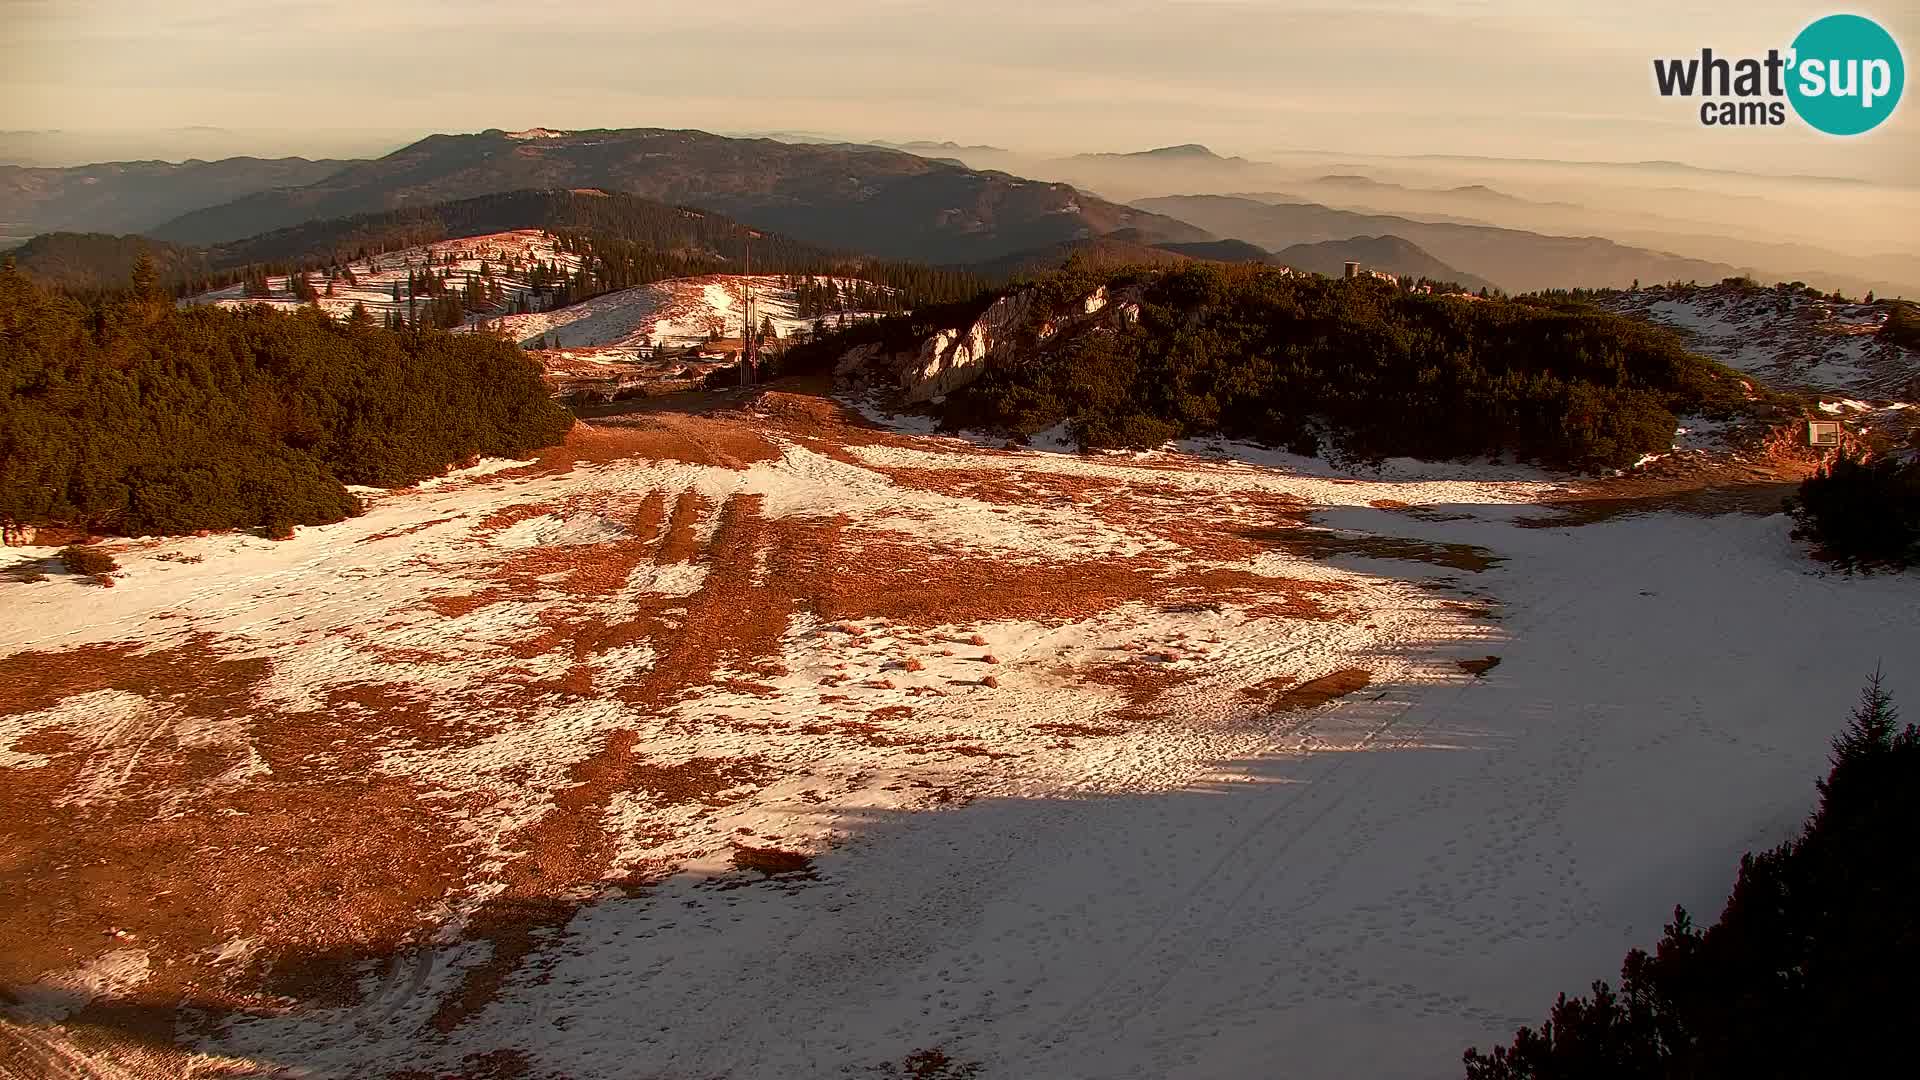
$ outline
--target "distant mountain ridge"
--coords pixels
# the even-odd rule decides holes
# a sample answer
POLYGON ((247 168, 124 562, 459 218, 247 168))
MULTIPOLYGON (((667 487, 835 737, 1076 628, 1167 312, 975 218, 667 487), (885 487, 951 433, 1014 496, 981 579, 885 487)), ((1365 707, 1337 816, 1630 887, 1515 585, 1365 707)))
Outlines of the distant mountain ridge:
POLYGON ((1542 207, 1574 208, 1574 204, 1563 202, 1545 202, 1514 195, 1480 183, 1445 187, 1416 187, 1357 174, 1327 174, 1306 182, 1305 187, 1330 187, 1363 191, 1401 192, 1416 195, 1448 197, 1493 205, 1522 205, 1542 207))
POLYGON ((1294 245, 1272 253, 1273 261, 1296 269, 1332 276, 1341 276, 1347 261, 1359 262, 1364 268, 1441 282, 1453 282, 1472 290, 1492 286, 1491 282, 1445 263, 1412 242, 1395 235, 1357 236, 1346 239, 1294 245))
POLYGON ((883 140, 874 140, 869 145, 890 149, 894 149, 923 155, 929 152, 939 152, 944 155, 956 152, 1008 153, 1004 148, 980 144, 967 145, 950 140, 935 141, 927 140, 917 140, 905 142, 894 142, 883 140))
POLYGON ((1075 160, 1096 160, 1109 161, 1117 159, 1140 161, 1194 161, 1215 164, 1251 164, 1245 158, 1221 156, 1202 144, 1188 143, 1132 152, 1099 152, 1074 155, 1075 160))
POLYGON ((964 270, 927 267, 811 245, 774 232, 745 225, 719 213, 669 205, 629 195, 586 189, 508 192, 443 203, 309 222, 209 248, 191 248, 141 236, 59 233, 38 235, 14 253, 19 269, 43 285, 70 290, 112 289, 127 286, 135 260, 143 253, 153 257, 161 284, 201 292, 241 279, 245 272, 285 274, 298 270, 318 270, 446 241, 530 230, 573 238, 565 246, 574 257, 584 256, 600 287, 615 288, 668 276, 742 272, 751 247, 753 269, 770 273, 873 275, 907 295, 942 298, 968 294, 986 285, 964 270))
POLYGON ((1862 185, 1872 182, 1855 177, 1799 173, 1772 173, 1736 169, 1701 166, 1675 160, 1653 159, 1634 161, 1619 161, 1426 153, 1407 155, 1406 160, 1436 160, 1475 163, 1482 162, 1574 166, 1627 171, 1679 172, 1692 174, 1790 179, 1847 185, 1862 185))
POLYGON ((1474 291, 1492 283, 1444 263, 1411 242, 1396 236, 1364 236, 1293 246, 1277 253, 1239 239, 1151 244, 1126 231, 1107 236, 1050 245, 966 267, 989 278, 1008 279, 1032 276, 1059 268, 1070 259, 1091 270, 1129 266, 1170 266, 1194 262, 1271 264, 1332 277, 1342 276, 1346 261, 1357 261, 1369 269, 1440 282, 1453 282, 1474 291))
POLYGON ((1174 196, 1139 200, 1135 205, 1185 220, 1223 236, 1235 237, 1275 250, 1363 236, 1393 235, 1412 242, 1443 263, 1514 292, 1551 288, 1626 286, 1636 279, 1649 283, 1676 280, 1716 281, 1745 272, 1739 267, 1618 244, 1600 237, 1555 236, 1490 226, 1427 222, 1396 216, 1355 213, 1309 203, 1272 204, 1235 196, 1174 196))
POLYGON ((274 188, 306 186, 356 163, 329 159, 235 157, 214 161, 190 160, 178 163, 155 161, 116 162, 61 168, 0 165, 0 233, 23 235, 61 231, 104 233, 142 232, 188 212, 274 188))
POLYGON ((539 138, 493 130, 472 135, 432 135, 381 159, 360 163, 305 187, 261 192, 184 215, 151 231, 161 239, 196 245, 216 244, 307 221, 521 189, 595 187, 669 203, 702 207, 825 247, 940 263, 972 262, 1043 245, 1135 228, 1157 240, 1206 240, 1212 236, 1184 222, 1091 196, 1063 183, 1039 182, 877 147, 783 143, 768 139, 733 139, 692 130, 625 129, 542 133, 539 138))

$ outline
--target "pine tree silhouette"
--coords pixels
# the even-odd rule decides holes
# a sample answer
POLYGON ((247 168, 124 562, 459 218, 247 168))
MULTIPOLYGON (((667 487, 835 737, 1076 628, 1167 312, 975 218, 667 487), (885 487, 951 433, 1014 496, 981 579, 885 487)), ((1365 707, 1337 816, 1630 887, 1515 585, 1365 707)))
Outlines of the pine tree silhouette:
POLYGON ((1847 730, 1833 740, 1832 762, 1837 767, 1846 761, 1867 756, 1891 748, 1896 732, 1899 713, 1885 687, 1882 673, 1877 667, 1862 692, 1859 703, 1851 713, 1851 722, 1847 730))

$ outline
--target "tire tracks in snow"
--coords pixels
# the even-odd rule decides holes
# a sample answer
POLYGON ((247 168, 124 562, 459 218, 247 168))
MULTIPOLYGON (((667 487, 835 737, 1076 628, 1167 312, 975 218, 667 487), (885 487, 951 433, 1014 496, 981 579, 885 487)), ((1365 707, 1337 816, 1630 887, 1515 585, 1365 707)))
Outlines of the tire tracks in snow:
MULTIPOLYGON (((1284 800, 1243 829, 1201 876, 1184 889, 1139 943, 1113 964, 1094 989, 1077 1000, 1035 1040, 1037 1053, 1021 1064, 1029 1069, 1044 1062, 1059 1075, 1080 1075, 1061 1055, 1078 1055, 1086 1046, 1112 1048, 1121 1044, 1121 1035, 1202 955, 1223 926, 1231 925, 1257 887, 1283 868, 1286 855, 1367 787, 1390 752, 1410 746, 1461 707, 1467 693, 1483 680, 1463 675, 1435 687, 1417 687, 1349 747, 1306 755, 1338 757, 1307 785, 1300 797, 1284 800), (1302 800, 1317 792, 1331 792, 1301 822, 1302 800), (1245 864, 1245 878, 1226 900, 1217 899, 1215 885, 1231 886, 1245 864), (1148 972, 1128 991, 1125 980, 1149 956, 1148 972), (1087 1024, 1099 1016, 1105 1038, 1083 1036, 1087 1024), (1263 860, 1249 866, 1242 856, 1256 848, 1263 860), (1277 834, 1271 846, 1258 843, 1267 834, 1277 834), (1069 1046, 1061 1045, 1070 1032, 1074 1035, 1069 1046), (1413 725, 1404 724, 1410 714, 1417 718, 1413 725)), ((1369 849, 1377 834, 1393 822, 1377 822, 1288 909, 1295 914, 1311 909, 1326 893, 1345 866, 1369 849)), ((1326 723, 1386 697, 1390 690, 1361 702, 1351 699, 1311 712, 1281 734, 1280 738, 1326 723)), ((1511 640, 1572 605, 1579 596, 1562 585, 1559 602, 1543 610, 1537 606, 1508 623, 1511 640)), ((1381 651, 1406 655, 1415 647, 1404 643, 1381 651)), ((1174 1063, 1159 1061, 1160 1073, 1174 1063)))
MULTIPOLYGON (((1307 786, 1306 792, 1332 792, 1303 820, 1298 820, 1301 799, 1285 800, 1244 829, 1201 878, 1184 889, 1180 911, 1163 918, 1125 960, 1113 965, 1107 977, 1058 1020, 1040 1045, 1043 1055, 1055 1050, 1064 1032, 1081 1030, 1090 1016, 1099 1015, 1106 1030, 1121 1032, 1161 996, 1167 987, 1190 967, 1195 956, 1203 952, 1204 938, 1231 923, 1256 888, 1282 867, 1285 856, 1366 786, 1366 779, 1375 771, 1377 754, 1408 745, 1429 729, 1439 710, 1425 710, 1423 723, 1400 730, 1384 748, 1378 745, 1424 699, 1415 694, 1360 738, 1352 750, 1327 751, 1317 756, 1337 754, 1340 758, 1307 786), (1094 1009, 1103 1001, 1114 998, 1126 977, 1151 953, 1150 975, 1119 997, 1119 1003, 1110 1009, 1094 1009), (1234 867, 1247 867, 1246 877, 1224 902, 1215 899, 1215 885, 1229 882, 1240 873, 1234 867), (1262 861, 1250 864, 1243 856, 1270 832, 1278 834, 1275 843, 1258 846, 1262 861), (1368 759, 1356 765, 1354 758, 1368 759)), ((1345 704, 1312 717, 1311 723, 1353 707, 1345 704)), ((1453 688, 1456 696, 1467 689, 1464 683, 1453 688)))

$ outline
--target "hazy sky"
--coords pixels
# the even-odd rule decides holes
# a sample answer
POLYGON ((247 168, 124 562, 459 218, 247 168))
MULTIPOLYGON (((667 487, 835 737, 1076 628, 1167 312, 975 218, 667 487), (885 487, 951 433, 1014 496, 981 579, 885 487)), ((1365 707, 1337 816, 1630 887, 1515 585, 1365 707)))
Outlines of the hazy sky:
MULTIPOLYGON (((44 146, 118 145, 135 132, 191 152, 374 153, 428 132, 530 127, 671 126, 723 131, 814 131, 848 138, 950 139, 1047 152, 1138 148, 1191 140, 1252 157, 1287 148, 1383 153, 1453 153, 1616 160, 1669 158, 1710 165, 1890 178, 1920 172, 1920 102, 1910 99, 1874 134, 1845 140, 1815 135, 1802 126, 1731 131, 1701 128, 1691 105, 1654 94, 1650 58, 1695 53, 1704 45, 1739 55, 1787 45, 1802 25, 1830 8, 1767 0, 1726 3, 1423 0, 1412 4, 1098 0, 736 0, 702 3, 590 0, 543 5, 520 0, 192 0, 0 0, 0 131, 63 131, 44 146)), ((1907 0, 1849 9, 1878 18, 1905 47, 1910 68, 1920 56, 1920 4, 1907 0)))

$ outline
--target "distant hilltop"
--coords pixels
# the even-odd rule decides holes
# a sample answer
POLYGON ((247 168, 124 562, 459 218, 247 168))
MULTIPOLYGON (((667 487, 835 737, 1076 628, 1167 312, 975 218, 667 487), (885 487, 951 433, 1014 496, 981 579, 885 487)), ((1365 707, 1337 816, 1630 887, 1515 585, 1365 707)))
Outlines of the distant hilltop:
POLYGON ((1202 144, 1188 143, 1132 152, 1111 152, 1076 154, 1073 160, 1102 161, 1189 161, 1215 163, 1251 164, 1243 157, 1223 157, 1202 144))

